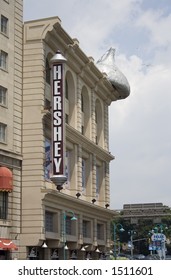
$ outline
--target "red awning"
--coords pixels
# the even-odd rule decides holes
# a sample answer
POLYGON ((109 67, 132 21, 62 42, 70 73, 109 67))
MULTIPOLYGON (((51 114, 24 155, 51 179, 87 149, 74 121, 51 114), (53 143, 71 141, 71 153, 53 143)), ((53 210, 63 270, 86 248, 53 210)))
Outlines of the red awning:
POLYGON ((5 250, 12 250, 13 249, 14 250, 18 250, 17 246, 10 240, 8 239, 0 238, 0 249, 5 250))
POLYGON ((0 170, 0 191, 4 191, 11 192, 13 190, 12 179, 12 174, 11 170, 6 167, 2 167, 1 165, 0 170))

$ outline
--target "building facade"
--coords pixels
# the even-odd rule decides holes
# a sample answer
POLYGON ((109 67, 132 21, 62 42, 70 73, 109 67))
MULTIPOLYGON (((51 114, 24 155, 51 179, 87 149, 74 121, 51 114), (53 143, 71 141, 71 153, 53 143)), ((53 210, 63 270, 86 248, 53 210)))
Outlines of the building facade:
POLYGON ((19 242, 20 226, 21 204, 21 186, 22 146, 21 138, 22 118, 22 38, 23 34, 22 30, 23 26, 23 6, 22 0, 6 1, 8 0, 0 0, 0 15, 1 19, 0 42, 0 259, 11 258, 15 257, 15 251, 3 250, 7 247, 15 249, 19 242))
POLYGON ((110 202, 109 175, 109 163, 114 157, 109 153, 108 124, 108 107, 113 100, 117 100, 113 87, 103 74, 97 69, 92 58, 87 57, 79 47, 79 41, 70 37, 61 26, 60 18, 52 18, 28 22, 24 23, 24 51, 23 74, 23 127, 22 202, 22 225, 21 246, 23 257, 29 256, 33 248, 37 250, 35 256, 50 258, 55 250, 60 258, 64 258, 64 243, 69 248, 67 258, 74 257, 83 258, 85 246, 88 254, 96 254, 92 258, 98 258, 98 254, 94 253, 96 249, 106 253, 110 248, 110 222, 115 212, 108 209, 110 202), (66 59, 64 74, 64 103, 65 113, 64 117, 65 127, 65 169, 67 181, 63 186, 61 191, 56 190, 56 185, 51 182, 50 154, 52 127, 51 115, 52 99, 50 60, 59 49, 66 59), (71 213, 77 217, 77 221, 70 221, 71 213), (45 240, 48 249, 42 249, 42 245, 45 240))
POLYGON ((109 151, 108 109, 112 101, 127 97, 123 89, 117 89, 102 72, 97 67, 92 57, 87 57, 84 52, 80 49, 78 40, 70 37, 62 27, 60 19, 56 17, 32 21, 22 24, 22 1, 10 1, 1 0, 1 20, 0 47, 1 51, 0 62, 0 177, 0 254, 1 258, 34 259, 98 259, 105 256, 111 250, 111 240, 110 223, 116 213, 110 209, 109 165, 114 158, 109 151), (64 129, 63 148, 64 166, 66 182, 59 186, 53 182, 52 158, 53 106, 52 93, 53 95, 51 61, 58 49, 65 58, 62 87, 63 91, 63 103, 62 120, 64 129))

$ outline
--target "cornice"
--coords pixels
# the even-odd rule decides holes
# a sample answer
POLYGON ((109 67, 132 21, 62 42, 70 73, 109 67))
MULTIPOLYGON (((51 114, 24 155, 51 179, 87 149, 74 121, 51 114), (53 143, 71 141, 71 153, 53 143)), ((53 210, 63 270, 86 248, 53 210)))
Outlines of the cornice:
MULTIPOLYGON (((78 131, 69 125, 67 124, 65 124, 66 128, 66 139, 70 142, 79 145, 81 145, 84 150, 87 151, 92 154, 96 154, 97 157, 101 160, 103 160, 109 162, 115 159, 115 157, 108 151, 99 146, 83 135, 78 131)), ((46 123, 46 120, 50 125, 51 119, 51 112, 48 110, 44 110, 44 115, 43 117, 46 123)))
POLYGON ((79 42, 76 38, 72 39, 65 31, 59 23, 54 25, 54 29, 48 32, 47 36, 45 38, 46 43, 53 48, 54 52, 56 52, 58 46, 67 60, 68 66, 81 77, 84 82, 92 89, 94 89, 109 106, 111 102, 119 99, 119 94, 109 81, 106 75, 99 70, 96 66, 92 57, 88 57, 81 49, 79 46, 79 42))
POLYGON ((44 41, 55 53, 59 48, 62 53, 66 57, 68 66, 80 76, 90 88, 95 90, 105 102, 109 105, 113 101, 120 99, 120 95, 116 89, 112 85, 107 78, 96 66, 92 57, 87 57, 85 53, 81 49, 79 46, 79 42, 76 38, 72 39, 65 30, 61 27, 61 20, 57 17, 47 18, 38 20, 30 21, 24 23, 24 39, 25 43, 29 42, 33 42, 44 41))
POLYGON ((90 152, 88 153, 96 154, 97 157, 101 160, 109 162, 114 159, 114 157, 111 153, 106 150, 105 150, 90 140, 75 129, 72 127, 66 124, 66 138, 70 141, 74 143, 79 145, 80 144, 84 150, 90 152))
MULTIPOLYGON (((80 209, 83 209, 84 216, 85 215, 87 214, 92 215, 92 212, 94 217, 95 217, 95 215, 105 219, 113 218, 119 215, 118 214, 116 211, 108 209, 102 207, 83 200, 82 199, 78 199, 70 195, 54 190, 50 189, 46 189, 42 188, 41 191, 42 194, 45 194, 43 200, 52 202, 56 203, 56 201, 58 201, 58 205, 63 206, 66 208, 66 205, 70 205, 68 206, 73 209, 76 213, 80 212, 80 209)), ((65 209, 66 211, 69 209, 65 209)))

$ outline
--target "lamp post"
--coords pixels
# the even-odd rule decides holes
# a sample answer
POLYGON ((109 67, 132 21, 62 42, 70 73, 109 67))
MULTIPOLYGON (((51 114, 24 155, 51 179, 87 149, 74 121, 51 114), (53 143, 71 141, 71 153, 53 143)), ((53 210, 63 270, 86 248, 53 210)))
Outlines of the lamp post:
POLYGON ((73 216, 69 219, 72 221, 76 221, 77 219, 77 218, 74 213, 73 211, 69 210, 65 211, 63 213, 63 243, 64 241, 63 251, 64 261, 66 258, 65 250, 69 249, 68 248, 66 242, 66 221, 67 215, 66 217, 66 212, 69 213, 73 214, 71 215, 73 216))
POLYGON ((120 228, 118 229, 120 232, 124 232, 125 231, 122 225, 120 224, 116 224, 115 222, 113 226, 114 238, 114 258, 116 261, 116 231, 118 227, 120 228))
POLYGON ((128 233, 130 235, 131 247, 131 257, 133 257, 133 251, 134 247, 133 242, 133 235, 134 235, 137 233, 133 230, 129 230, 128 233))

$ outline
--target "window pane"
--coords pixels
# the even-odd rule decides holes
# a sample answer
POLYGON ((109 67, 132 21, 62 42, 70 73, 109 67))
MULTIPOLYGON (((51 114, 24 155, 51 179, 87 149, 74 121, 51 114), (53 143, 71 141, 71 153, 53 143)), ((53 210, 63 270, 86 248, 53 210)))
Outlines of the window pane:
POLYGON ((0 141, 2 142, 6 142, 6 125, 5 125, 1 123, 0 124, 0 141))
POLYGON ((6 70, 7 68, 7 55, 8 57, 7 53, 1 50, 0 55, 0 67, 6 70))
POLYGON ((47 211, 45 213, 45 230, 49 232, 53 232, 53 221, 54 213, 47 211))
POLYGON ((1 86, 0 87, 0 104, 2 105, 6 105, 6 97, 7 89, 1 86))
POLYGON ((91 224, 90 226, 90 221, 87 221, 83 220, 83 237, 88 238, 92 237, 91 236, 91 232, 90 228, 91 224))
POLYGON ((8 192, 0 192, 0 219, 7 219, 8 205, 8 192))
POLYGON ((1 16, 1 31, 2 33, 7 34, 8 20, 7 18, 2 15, 1 16))
POLYGON ((104 240, 104 225, 102 224, 97 224, 97 239, 102 240, 104 240))
POLYGON ((71 217, 68 217, 67 215, 66 220, 66 225, 65 223, 66 227, 66 234, 71 235, 72 233, 72 226, 71 222, 72 224, 71 217))

